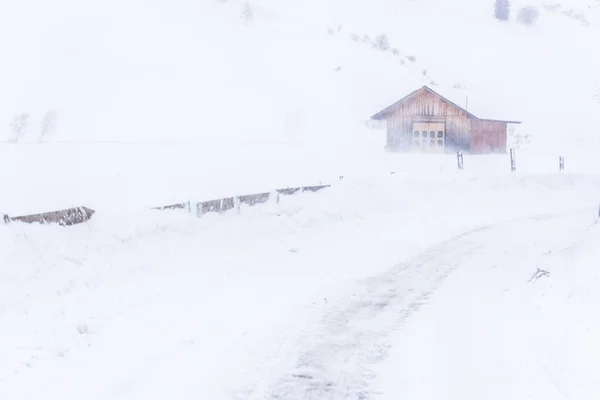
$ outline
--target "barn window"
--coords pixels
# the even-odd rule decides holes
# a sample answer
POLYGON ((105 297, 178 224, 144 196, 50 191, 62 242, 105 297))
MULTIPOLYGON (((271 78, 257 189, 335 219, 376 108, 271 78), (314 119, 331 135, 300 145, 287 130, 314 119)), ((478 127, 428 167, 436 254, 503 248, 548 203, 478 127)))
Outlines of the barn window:
POLYGON ((435 133, 434 131, 430 131, 429 136, 430 134, 430 138, 435 138, 435 133))
POLYGON ((435 140, 430 140, 430 147, 434 147, 435 145, 435 140))
POLYGON ((414 131, 414 137, 419 137, 419 131, 414 131))
POLYGON ((422 131, 422 137, 425 138, 427 137, 427 131, 422 131))
POLYGON ((442 147, 444 145, 444 141, 442 140, 438 140, 437 142, 438 146, 442 147))
POLYGON ((438 131, 438 138, 443 138, 444 134, 444 132, 442 131, 438 131))
POLYGON ((415 141, 414 139, 414 144, 415 146, 419 146, 419 144, 420 144, 418 139, 416 139, 415 141))

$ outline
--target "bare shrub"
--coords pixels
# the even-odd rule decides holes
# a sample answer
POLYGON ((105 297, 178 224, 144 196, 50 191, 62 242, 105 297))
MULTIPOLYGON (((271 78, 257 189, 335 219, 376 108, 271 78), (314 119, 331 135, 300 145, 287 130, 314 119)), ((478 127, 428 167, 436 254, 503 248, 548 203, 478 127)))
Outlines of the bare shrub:
POLYGON ((253 12, 252 7, 251 7, 249 2, 245 2, 242 9, 241 14, 241 18, 244 22, 246 24, 251 20, 253 19, 253 12))
POLYGON ((55 110, 50 110, 45 114, 40 123, 40 142, 47 136, 51 134, 55 131, 57 122, 58 115, 55 110))
POLYGON ((531 6, 527 6, 520 9, 517 16, 517 21, 523 25, 532 26, 536 25, 538 21, 540 16, 540 11, 535 7, 531 6))
POLYGON ((511 6, 509 0, 496 0, 494 6, 494 14, 496 18, 497 19, 501 21, 509 21, 511 6))
POLYGON ((28 127, 30 114, 28 113, 21 113, 14 117, 10 125, 11 130, 12 134, 11 141, 14 142, 18 142, 25 133, 28 127))
POLYGON ((388 37, 384 34, 379 34, 375 39, 373 46, 378 49, 385 52, 385 51, 389 50, 390 46, 388 37))

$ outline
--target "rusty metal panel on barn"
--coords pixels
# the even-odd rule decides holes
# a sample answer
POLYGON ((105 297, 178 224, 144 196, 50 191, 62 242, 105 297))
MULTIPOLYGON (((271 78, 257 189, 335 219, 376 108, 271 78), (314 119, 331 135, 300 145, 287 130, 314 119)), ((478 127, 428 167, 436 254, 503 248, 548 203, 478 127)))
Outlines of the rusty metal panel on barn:
POLYGON ((477 154, 498 153, 506 153, 507 135, 507 123, 500 121, 474 120, 472 121, 471 138, 471 153, 477 154))

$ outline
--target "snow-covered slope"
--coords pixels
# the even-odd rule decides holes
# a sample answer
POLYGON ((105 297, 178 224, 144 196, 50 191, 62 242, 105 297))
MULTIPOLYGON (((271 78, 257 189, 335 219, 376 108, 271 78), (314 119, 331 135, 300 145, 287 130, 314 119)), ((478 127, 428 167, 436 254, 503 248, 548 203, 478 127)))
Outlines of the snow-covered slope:
MULTIPOLYGON (((513 1, 513 20, 500 24, 492 17, 492 4, 482 1, 359 1, 350 5, 336 0, 303 2, 258 0, 249 3, 252 17, 247 22, 240 18, 245 5, 240 1, 184 0, 169 2, 130 0, 126 2, 111 0, 96 4, 66 0, 49 3, 38 0, 26 0, 17 4, 3 5, 0 48, 14 60, 3 67, 0 118, 4 138, 11 136, 7 125, 17 112, 32 113, 29 140, 39 137, 38 121, 48 109, 58 110, 57 140, 145 141, 150 140, 191 140, 210 145, 265 140, 284 142, 302 139, 312 147, 357 139, 350 133, 356 125, 389 103, 424 84, 435 82, 439 90, 456 98, 461 105, 469 95, 469 106, 486 117, 520 119, 527 123, 521 128, 538 139, 538 145, 555 138, 554 145, 569 145, 576 139, 596 140, 588 128, 596 122, 592 99, 600 68, 595 48, 599 25, 583 26, 581 22, 542 8, 538 26, 528 28, 513 21, 519 7, 530 2, 513 1), (373 49, 370 42, 383 33, 388 37, 390 49, 384 53, 373 49)), ((586 15, 592 20, 593 10, 586 15)))
POLYGON ((9 214, 35 212, 85 203, 125 209, 193 198, 202 199, 273 189, 281 185, 312 184, 386 162, 392 171, 400 168, 383 155, 384 132, 362 124, 375 112, 425 83, 462 104, 483 117, 518 119, 524 122, 514 133, 533 138, 530 147, 545 157, 566 156, 568 167, 576 159, 596 160, 598 142, 595 127, 599 125, 600 105, 593 101, 593 92, 599 80, 600 63, 595 48, 599 36, 596 12, 572 1, 550 11, 540 6, 541 16, 536 27, 518 25, 514 17, 524 1, 513 1, 513 18, 505 24, 494 20, 492 2, 427 0, 419 1, 287 1, 255 0, 249 3, 251 19, 242 18, 247 3, 231 0, 122 1, 108 0, 98 4, 69 0, 28 0, 0 5, 0 52, 11 55, 0 76, 0 138, 11 139, 10 121, 19 113, 30 113, 29 123, 17 145, 0 143, 0 177, 11 190, 0 198, 0 210, 9 214), (40 122, 48 110, 57 110, 56 127, 45 136, 46 146, 26 144, 40 139, 40 122), (570 9, 585 11, 590 26, 558 12, 570 9), (372 48, 379 35, 386 35, 390 47, 386 52, 372 48))
POLYGON ((182 399, 337 398, 412 397, 486 396, 495 376, 503 377, 503 389, 491 393, 514 398, 526 392, 586 400, 600 395, 592 380, 598 370, 596 352, 597 252, 586 253, 595 241, 600 165, 597 158, 600 105, 593 100, 600 69, 597 47, 600 11, 588 9, 586 0, 563 1, 560 6, 514 0, 512 20, 501 24, 492 17, 492 1, 468 0, 275 1, 157 0, 56 1, 24 0, 0 3, 0 50, 6 57, 0 76, 0 140, 11 140, 10 121, 19 113, 32 113, 18 143, 0 143, 0 211, 16 215, 84 204, 99 210, 88 224, 67 228, 18 224, 0 225, 0 399, 182 399), (517 151, 517 173, 509 173, 507 156, 465 157, 465 171, 456 171, 455 155, 432 157, 383 153, 384 133, 363 125, 370 115, 425 83, 457 101, 483 117, 522 119, 518 134, 532 136, 531 149, 517 151), (337 183, 330 189, 235 213, 197 218, 181 213, 147 211, 148 206, 257 192, 317 182, 337 183), (517 8, 531 4, 543 10, 535 28, 515 23, 517 8), (48 110, 57 110, 56 127, 38 144, 41 121, 48 110), (538 267, 552 272, 534 284, 524 283, 538 267), (510 332, 501 338, 503 353, 492 351, 499 326, 510 332), (390 41, 386 52, 372 47, 383 35, 390 41), (557 155, 565 155, 567 171, 557 174, 557 155), (466 386, 472 376, 485 373, 478 386, 466 386), (476 348, 487 353, 472 353, 470 335, 477 335, 476 348), (415 379, 398 384, 397 370, 415 379))
POLYGON ((449 399, 479 398, 494 399, 519 398, 544 399, 594 399, 600 394, 596 380, 600 370, 600 348, 595 339, 600 333, 600 321, 595 310, 600 301, 596 287, 600 280, 596 267, 600 256, 597 245, 600 235, 597 224, 586 230, 583 221, 563 217, 521 225, 521 234, 506 235, 502 241, 495 241, 489 232, 484 250, 474 252, 471 259, 460 264, 460 271, 449 278, 442 289, 433 295, 415 316, 391 342, 390 357, 376 368, 377 380, 375 387, 381 398, 396 398, 397 393, 411 399, 427 399, 443 397, 449 399), (527 234, 536 239, 525 240, 521 237, 527 234), (545 234, 539 229, 539 225, 546 225, 545 234))
MULTIPOLYGON (((580 272, 567 267, 570 258, 549 265, 517 257, 517 250, 560 250, 565 233, 561 227, 570 226, 580 238, 595 218, 599 179, 566 175, 538 177, 451 180, 435 184, 390 176, 375 180, 345 181, 330 190, 304 196, 284 198, 281 204, 242 210, 242 215, 207 216, 201 220, 179 213, 145 213, 117 219, 100 214, 88 224, 67 229, 54 226, 0 225, 0 398, 8 400, 57 399, 146 399, 150 397, 230 399, 273 398, 277 393, 287 399, 324 398, 317 392, 302 396, 311 385, 308 373, 316 384, 334 380, 329 398, 341 399, 340 391, 362 385, 363 393, 373 393, 379 384, 396 398, 408 391, 369 379, 370 359, 388 352, 371 352, 394 343, 397 305, 406 313, 412 309, 412 302, 380 308, 369 306, 390 293, 386 285, 392 284, 407 301, 442 282, 436 271, 451 267, 459 271, 449 287, 463 289, 470 276, 476 278, 489 306, 506 311, 509 306, 497 292, 506 287, 527 290, 528 302, 545 301, 534 288, 523 284, 538 267, 552 270, 550 282, 567 289, 580 272), (505 268, 483 273, 496 265, 489 260, 499 253, 506 259, 505 268), (485 227, 483 236, 462 234, 485 227), (562 218, 546 219, 551 214, 562 218)), ((582 266, 591 279, 577 280, 577 297, 593 290, 595 273, 582 266)), ((448 288, 441 292, 435 304, 464 301, 448 288)), ((545 307, 541 328, 561 322, 545 307)), ((438 315, 423 305, 423 316, 415 318, 416 330, 420 320, 438 315)), ((562 354, 548 353, 544 362, 556 366, 562 354)), ((565 314, 581 304, 576 302, 562 304, 565 314)), ((595 336, 578 336, 584 343, 595 344, 595 336)), ((564 291, 546 301, 561 302, 564 291)), ((574 360, 573 368, 583 368, 585 360, 574 360)), ((515 372, 528 367, 514 363, 515 372)), ((545 371, 536 365, 531 367, 541 375, 545 371)))

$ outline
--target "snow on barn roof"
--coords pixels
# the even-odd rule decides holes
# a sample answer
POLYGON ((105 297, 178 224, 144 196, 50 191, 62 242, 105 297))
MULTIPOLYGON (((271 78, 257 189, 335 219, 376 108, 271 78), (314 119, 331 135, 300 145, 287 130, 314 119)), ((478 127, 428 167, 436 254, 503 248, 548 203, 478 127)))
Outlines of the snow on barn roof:
POLYGON ((426 91, 438 96, 455 107, 465 112, 471 118, 480 120, 505 122, 513 124, 519 124, 522 122, 506 118, 499 118, 496 116, 492 119, 492 112, 499 113, 501 108, 499 105, 499 96, 482 96, 474 91, 470 91, 462 88, 452 88, 452 90, 446 90, 445 95, 440 94, 427 86, 423 86, 394 103, 384 109, 371 117, 371 119, 380 120, 385 119, 390 112, 397 106, 410 100, 423 91, 426 91), (483 99, 491 97, 497 102, 490 104, 486 107, 483 99), (462 97, 462 101, 457 100, 462 97), (464 106, 459 105, 464 103, 464 106))

